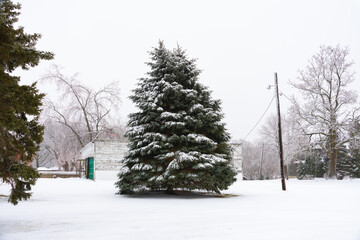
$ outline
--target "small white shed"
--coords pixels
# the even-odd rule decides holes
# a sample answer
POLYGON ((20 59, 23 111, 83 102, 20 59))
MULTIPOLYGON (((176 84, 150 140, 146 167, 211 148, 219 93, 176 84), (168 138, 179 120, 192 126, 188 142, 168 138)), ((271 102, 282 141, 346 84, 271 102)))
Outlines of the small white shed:
MULTIPOLYGON (((121 161, 128 150, 127 143, 123 141, 117 140, 96 140, 89 143, 80 151, 81 157, 85 162, 87 177, 91 179, 95 179, 96 175, 96 171, 119 171, 121 166, 121 161)), ((242 143, 231 143, 233 150, 233 156, 232 163, 239 175, 237 179, 242 180, 242 143)))
POLYGON ((91 168, 91 160, 93 160, 93 169, 94 177, 91 179, 95 179, 96 175, 96 171, 119 171, 121 166, 121 161, 128 149, 126 142, 118 140, 96 140, 91 142, 84 146, 84 148, 80 151, 81 159, 84 159, 87 172, 90 171, 87 169, 91 168))
POLYGON ((238 175, 238 180, 242 180, 243 179, 242 162, 242 147, 243 147, 242 143, 230 143, 233 149, 233 154, 231 163, 235 168, 239 176, 238 175))

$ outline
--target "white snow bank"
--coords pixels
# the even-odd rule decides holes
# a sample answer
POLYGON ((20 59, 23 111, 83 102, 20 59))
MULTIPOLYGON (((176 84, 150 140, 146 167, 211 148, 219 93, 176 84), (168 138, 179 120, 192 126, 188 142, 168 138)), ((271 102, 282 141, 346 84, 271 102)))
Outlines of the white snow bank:
POLYGON ((50 169, 46 167, 38 167, 37 170, 40 171, 50 171, 50 169))

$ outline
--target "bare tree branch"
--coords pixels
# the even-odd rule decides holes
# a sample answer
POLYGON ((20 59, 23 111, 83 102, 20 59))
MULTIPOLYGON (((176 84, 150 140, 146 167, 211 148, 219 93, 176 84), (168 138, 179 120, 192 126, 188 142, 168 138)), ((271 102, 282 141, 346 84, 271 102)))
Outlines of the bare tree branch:
POLYGON ((349 84, 354 81, 354 72, 351 70, 353 63, 346 60, 349 53, 348 48, 325 46, 321 46, 319 53, 315 55, 309 60, 309 64, 304 71, 300 71, 300 74, 296 82, 290 82, 290 84, 301 92, 306 103, 302 106, 295 101, 290 111, 297 116, 305 135, 309 136, 312 141, 323 148, 328 154, 330 159, 329 176, 333 178, 336 174, 337 153, 340 147, 350 141, 349 136, 344 129, 350 124, 348 116, 352 113, 351 106, 356 103, 356 93, 352 90, 348 90, 349 84))
POLYGON ((48 119, 46 123, 48 127, 44 129, 50 133, 50 127, 60 131, 58 137, 62 137, 68 140, 61 144, 61 139, 58 140, 59 146, 62 145, 61 149, 57 148, 56 144, 49 144, 52 148, 54 157, 65 166, 70 166, 75 159, 80 149, 90 142, 98 138, 108 139, 109 138, 123 138, 123 126, 114 127, 119 122, 115 114, 121 102, 119 91, 118 82, 113 82, 105 86, 99 90, 94 90, 80 83, 77 79, 77 75, 70 76, 66 76, 61 73, 61 69, 55 65, 42 77, 42 82, 55 83, 61 95, 60 100, 48 99, 44 103, 43 118, 48 119), (68 131, 63 128, 55 123, 61 124, 68 129, 68 131), (61 132, 67 134, 62 136, 61 132), (74 140, 76 142, 69 143, 74 140), (66 160, 58 160, 62 158, 66 160))

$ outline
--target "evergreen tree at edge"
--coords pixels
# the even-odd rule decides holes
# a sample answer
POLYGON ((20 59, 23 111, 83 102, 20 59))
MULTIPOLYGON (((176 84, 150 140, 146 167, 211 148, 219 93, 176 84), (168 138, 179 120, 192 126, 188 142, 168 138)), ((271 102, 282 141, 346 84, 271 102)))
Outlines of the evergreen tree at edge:
POLYGON ((2 182, 10 184, 11 188, 11 192, 8 201, 15 205, 21 200, 27 200, 31 195, 30 191, 39 176, 36 170, 30 166, 41 141, 42 141, 43 127, 38 122, 40 111, 41 101, 45 94, 39 94, 35 83, 31 85, 19 85, 20 78, 15 76, 11 76, 10 73, 19 67, 26 70, 37 65, 41 59, 53 59, 53 54, 49 52, 38 51, 35 47, 37 40, 42 36, 39 34, 25 34, 23 27, 14 28, 14 24, 18 21, 19 12, 21 4, 14 4, 9 0, 1 0, 0 3, 0 114, 0 178, 2 182))

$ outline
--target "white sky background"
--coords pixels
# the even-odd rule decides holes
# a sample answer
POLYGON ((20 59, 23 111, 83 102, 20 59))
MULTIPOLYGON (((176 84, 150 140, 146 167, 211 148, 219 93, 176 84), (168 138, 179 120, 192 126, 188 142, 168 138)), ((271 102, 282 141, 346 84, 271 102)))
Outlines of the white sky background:
MULTIPOLYGON (((137 110, 128 98, 140 77, 144 77, 149 68, 143 63, 149 61, 148 52, 157 45, 159 39, 164 40, 166 47, 171 49, 176 47, 177 43, 187 51, 189 57, 198 59, 198 67, 203 71, 200 77, 200 82, 212 89, 214 98, 221 99, 228 130, 234 139, 243 138, 257 122, 272 98, 274 92, 266 89, 268 85, 272 85, 274 81, 274 72, 278 73, 280 90, 289 95, 295 91, 288 86, 288 80, 296 80, 298 69, 303 69, 311 56, 318 52, 320 44, 350 46, 350 57, 355 63, 354 69, 357 73, 353 88, 360 91, 360 23, 360 1, 341 0, 261 1, 203 1, 187 0, 177 1, 155 0, 122 1, 110 0, 97 1, 83 0, 31 0, 21 0, 22 8, 18 25, 24 26, 27 33, 41 33, 44 37, 38 42, 37 49, 55 52, 55 59, 51 61, 42 61, 39 66, 28 71, 16 71, 22 78, 23 83, 29 84, 37 80, 52 63, 62 66, 66 74, 80 73, 78 79, 87 85, 97 88, 113 81, 120 81, 122 101, 121 117, 125 123, 128 114, 137 110)), ((55 96, 54 86, 40 84, 39 88, 44 92, 55 96)), ((281 97, 282 112, 286 114, 287 99, 281 97)), ((256 139, 256 130, 247 139, 256 139)))

